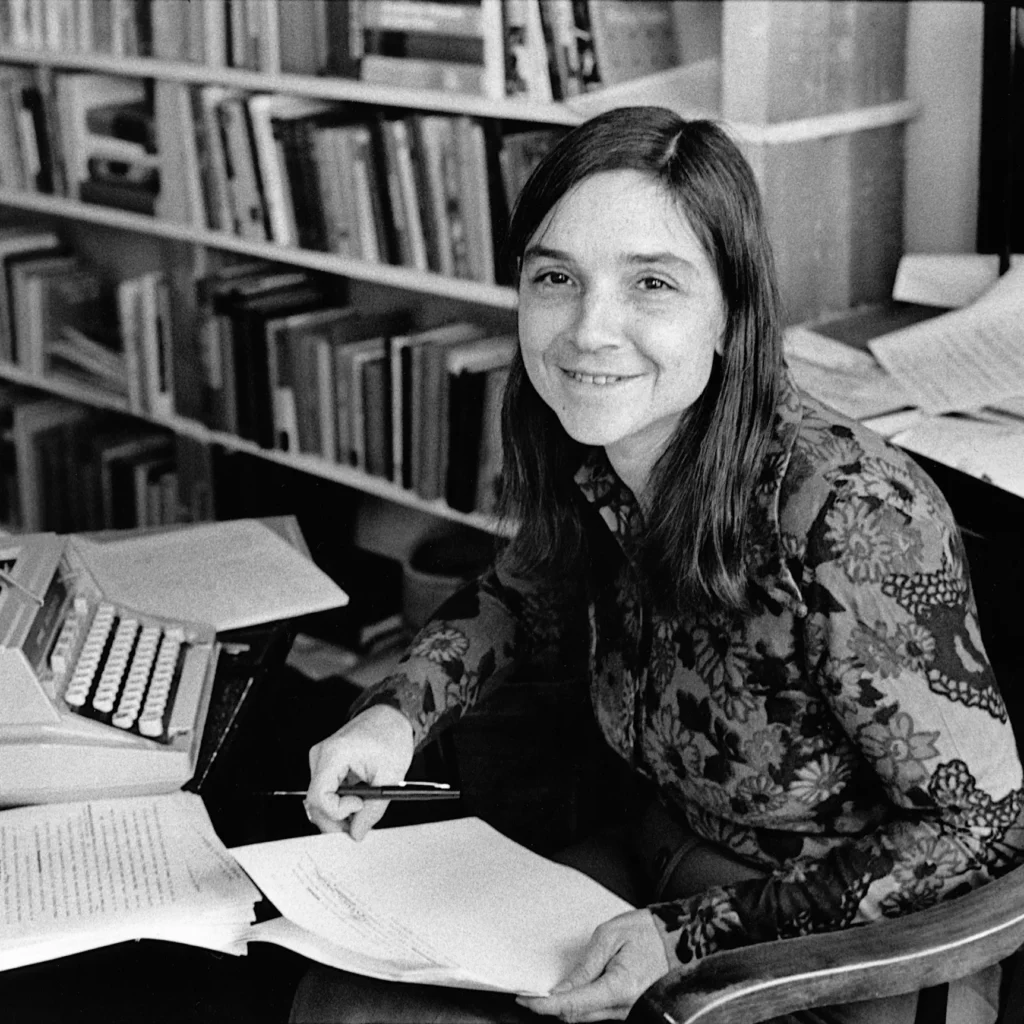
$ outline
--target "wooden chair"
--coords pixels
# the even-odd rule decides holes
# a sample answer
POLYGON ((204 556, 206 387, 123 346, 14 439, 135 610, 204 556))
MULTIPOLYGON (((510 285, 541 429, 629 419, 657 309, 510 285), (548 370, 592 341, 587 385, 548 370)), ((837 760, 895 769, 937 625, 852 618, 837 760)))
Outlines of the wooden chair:
MULTIPOLYGON (((947 984, 1003 961, 999 1024, 1024 1024, 1024 866, 969 894, 917 913, 846 931, 763 944, 711 955, 690 971, 671 972, 648 989, 629 1014, 631 1024, 751 1024, 797 1010, 920 991, 917 1024, 960 1024, 945 1019, 947 984)), ((921 462, 948 498, 963 532, 985 642, 1024 756, 1024 564, 1024 500, 923 458, 921 462)))

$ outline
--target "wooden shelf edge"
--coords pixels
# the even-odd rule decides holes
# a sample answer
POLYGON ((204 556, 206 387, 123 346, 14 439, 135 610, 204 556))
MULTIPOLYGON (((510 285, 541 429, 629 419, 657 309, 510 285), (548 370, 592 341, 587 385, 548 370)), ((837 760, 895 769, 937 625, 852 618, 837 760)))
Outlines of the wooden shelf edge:
POLYGON ((510 287, 448 277, 387 264, 378 264, 348 259, 329 253, 306 250, 264 242, 254 242, 220 232, 214 232, 143 215, 56 196, 0 188, 0 205, 74 220, 261 258, 273 262, 303 267, 410 292, 444 297, 472 304, 501 309, 515 309, 517 300, 515 291, 510 287))
POLYGON ((218 84, 258 92, 282 92, 322 99, 382 106, 390 106, 508 120, 573 126, 581 120, 580 114, 563 104, 507 99, 491 99, 470 94, 374 84, 351 79, 262 72, 146 57, 118 57, 102 54, 57 53, 0 46, 0 62, 44 66, 65 71, 88 71, 127 77, 141 77, 198 84, 218 84))

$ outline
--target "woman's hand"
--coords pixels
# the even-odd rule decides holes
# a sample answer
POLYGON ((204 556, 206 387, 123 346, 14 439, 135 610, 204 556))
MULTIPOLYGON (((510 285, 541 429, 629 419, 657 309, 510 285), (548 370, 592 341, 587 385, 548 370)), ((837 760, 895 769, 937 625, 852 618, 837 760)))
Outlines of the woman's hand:
POLYGON ((346 831, 360 842, 383 815, 389 802, 382 800, 364 801, 356 796, 337 796, 336 789, 345 782, 351 783, 353 776, 368 784, 383 785, 403 781, 410 766, 414 750, 412 726, 400 712, 389 706, 377 705, 366 709, 332 735, 311 748, 309 758, 311 778, 305 801, 307 816, 322 832, 346 831))
POLYGON ((597 928, 580 962, 547 997, 518 997, 517 1002, 538 1014, 556 1016, 567 1022, 591 1022, 625 1018, 635 1002, 646 989, 669 970, 669 963, 660 931, 650 911, 641 909, 622 914, 606 922, 597 928))

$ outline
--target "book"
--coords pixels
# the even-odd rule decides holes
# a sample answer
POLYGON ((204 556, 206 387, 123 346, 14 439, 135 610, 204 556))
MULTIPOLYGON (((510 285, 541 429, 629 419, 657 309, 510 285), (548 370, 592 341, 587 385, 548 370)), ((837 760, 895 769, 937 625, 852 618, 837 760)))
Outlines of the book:
POLYGON ((467 277, 481 282, 495 283, 495 265, 488 162, 483 125, 472 117, 461 116, 455 119, 455 146, 457 154, 461 221, 466 240, 467 277))
MULTIPOLYGON (((448 387, 447 360, 448 350, 456 346, 471 343, 457 329, 447 334, 436 337, 427 345, 416 349, 423 355, 418 378, 413 385, 419 394, 418 425, 414 444, 419 454, 415 490, 422 498, 433 500, 444 496, 445 476, 448 440, 448 387)), ((485 334, 483 328, 477 328, 477 338, 485 334)))
POLYGON ((500 0, 461 0, 455 4, 433 0, 363 0, 360 12, 362 50, 359 76, 366 82, 470 93, 498 100, 505 95, 501 5, 500 0))
POLYGON ((91 416, 91 411, 83 406, 57 399, 20 402, 12 408, 11 432, 15 455, 18 493, 20 503, 19 520, 24 531, 37 532, 44 529, 46 497, 42 471, 34 438, 42 432, 61 424, 72 424, 79 427, 91 416))
POLYGON ((292 184, 288 179, 285 162, 275 140, 275 131, 282 122, 304 121, 330 112, 336 108, 330 104, 297 96, 258 94, 247 100, 251 123, 253 146, 257 164, 263 182, 271 240, 286 245, 300 244, 293 198, 292 184))
POLYGON ((504 0, 502 5, 504 40, 504 92, 510 98, 549 103, 554 99, 549 72, 546 47, 541 20, 540 0, 504 0))
POLYGON ((500 336, 484 339, 451 349, 447 354, 446 366, 448 379, 447 394, 448 440, 446 458, 442 465, 446 503, 458 511, 470 512, 476 508, 484 422, 487 376, 492 370, 509 367, 516 347, 515 336, 500 336))
POLYGON ((274 447, 280 450, 313 452, 334 460, 333 389, 327 357, 316 350, 326 345, 326 335, 331 325, 349 314, 348 306, 334 304, 284 315, 268 320, 265 327, 268 373, 274 431, 274 447), (300 401, 306 406, 306 399, 311 399, 315 412, 312 424, 305 422, 300 432, 298 405, 300 401), (293 362, 292 349, 311 341, 313 348, 312 360, 307 359, 304 351, 293 362), (327 362, 326 381, 323 378, 321 362, 327 362), (328 413, 324 413, 325 395, 328 413))
POLYGON ((485 377, 481 432, 477 473, 477 489, 473 504, 475 511, 484 514, 492 514, 497 510, 500 493, 500 484, 503 461, 501 414, 504 394, 509 372, 508 367, 499 367, 486 372, 485 377))
POLYGON ((392 426, 390 412, 388 369, 389 365, 386 344, 382 344, 378 352, 362 362, 361 393, 363 436, 363 468, 371 475, 390 479, 392 475, 391 458, 392 454, 391 441, 392 426))
POLYGON ((46 255, 53 255, 64 250, 59 236, 52 231, 10 226, 0 228, 0 361, 10 364, 18 363, 13 305, 11 301, 11 271, 20 259, 33 259, 46 255))
POLYGON ((674 67, 679 62, 673 13, 673 0, 633 0, 625 5, 607 0, 587 0, 586 4, 596 66, 596 77, 602 86, 612 86, 674 67))
POLYGON ((405 119, 385 117, 380 120, 380 129, 384 147, 388 195, 398 248, 398 256, 400 264, 420 270, 428 270, 427 250, 418 196, 420 191, 413 162, 409 127, 405 119))
POLYGON ((197 345, 202 371, 202 416, 205 423, 214 429, 237 433, 238 418, 232 320, 220 307, 222 301, 231 297, 247 297, 305 284, 309 279, 308 272, 297 269, 272 269, 264 262, 246 262, 226 265, 213 273, 197 279, 195 285, 198 306, 197 345))
POLYGON ((389 362, 391 442, 392 446, 391 458, 392 480, 409 490, 415 487, 417 460, 414 460, 414 451, 418 446, 418 434, 420 423, 419 375, 413 369, 414 351, 430 344, 471 340, 481 334, 481 328, 468 322, 455 322, 425 331, 393 334, 389 339, 388 354, 389 362))
POLYGON ((98 443, 95 447, 99 463, 100 491, 103 529, 131 529, 144 524, 137 517, 135 466, 152 458, 169 459, 172 448, 172 439, 164 432, 131 430, 125 434, 115 435, 106 443, 98 443))
POLYGON ((154 110, 158 140, 160 188, 154 204, 154 214, 162 219, 203 228, 216 226, 208 221, 198 142, 198 130, 190 85, 183 83, 155 80, 154 85, 154 110))
POLYGON ((542 128, 506 134, 502 136, 498 157, 507 208, 512 209, 519 194, 533 170, 563 136, 564 130, 542 128))
POLYGON ((46 333, 52 326, 46 305, 46 293, 51 291, 56 294, 62 278, 76 279, 82 269, 77 256, 68 254, 58 255, 41 255, 35 258, 19 257, 8 262, 9 286, 9 297, 12 315, 12 335, 17 365, 33 375, 41 376, 44 368, 43 344, 46 333))
POLYGON ((259 167, 256 162, 252 141, 252 130, 245 95, 229 91, 217 103, 217 113, 221 127, 220 136, 223 145, 228 189, 233 206, 236 226, 241 237, 250 241, 266 241, 269 237, 264 189, 259 167))
POLYGON ((254 441, 264 448, 274 448, 274 421, 268 359, 268 323, 291 313, 303 312, 323 307, 328 300, 320 286, 311 282, 304 282, 294 287, 268 291, 247 296, 231 295, 221 298, 215 307, 215 311, 227 316, 231 324, 231 345, 233 356, 238 436, 254 441))
POLYGON ((343 125, 314 124, 311 142, 321 201, 325 250, 350 258, 362 259, 362 243, 359 236, 359 221, 351 144, 351 127, 343 125))

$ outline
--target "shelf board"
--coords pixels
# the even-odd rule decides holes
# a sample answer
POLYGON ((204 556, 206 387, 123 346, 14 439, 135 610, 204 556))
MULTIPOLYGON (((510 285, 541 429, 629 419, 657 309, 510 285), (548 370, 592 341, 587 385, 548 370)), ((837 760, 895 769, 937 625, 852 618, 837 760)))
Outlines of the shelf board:
POLYGON ((254 242, 221 232, 210 231, 134 213, 50 195, 0 188, 0 205, 189 243, 325 272, 416 293, 435 295, 493 308, 515 309, 517 300, 515 290, 509 287, 453 278, 403 267, 348 259, 329 253, 308 250, 266 242, 254 242))
POLYGON ((355 468, 333 463, 314 455, 302 453, 290 453, 265 449, 253 442, 227 432, 212 430, 196 420, 179 416, 166 419, 129 410, 127 400, 79 382, 55 377, 41 377, 10 365, 0 365, 0 378, 90 406, 125 413, 137 419, 208 444, 216 444, 233 451, 242 452, 350 487, 435 516, 479 529, 492 534, 508 533, 494 517, 454 510, 441 500, 428 500, 385 479, 372 476, 355 468))
POLYGON ((513 99, 489 99, 468 94, 372 84, 351 79, 287 74, 276 74, 143 57, 117 57, 101 54, 56 53, 8 47, 0 47, 0 62, 45 66, 64 71, 89 71, 126 77, 144 77, 198 84, 216 84, 257 92, 280 92, 323 99, 379 106, 390 106, 508 120, 571 126, 583 120, 585 116, 570 107, 557 103, 542 103, 513 99))

